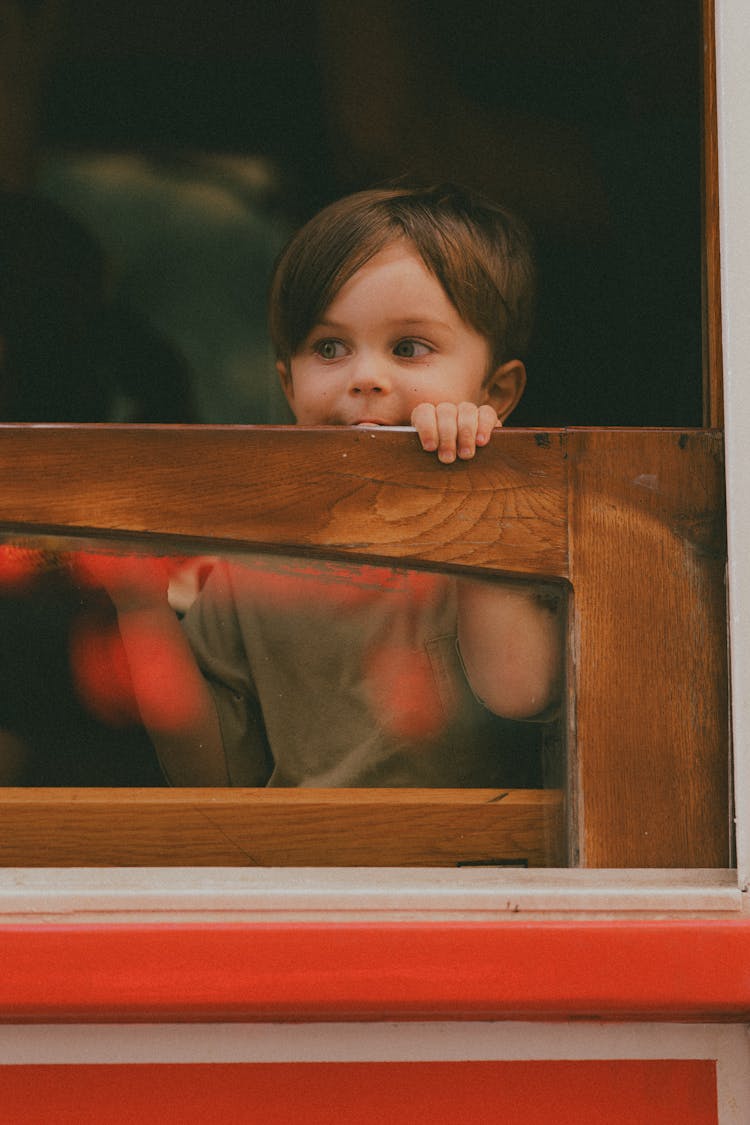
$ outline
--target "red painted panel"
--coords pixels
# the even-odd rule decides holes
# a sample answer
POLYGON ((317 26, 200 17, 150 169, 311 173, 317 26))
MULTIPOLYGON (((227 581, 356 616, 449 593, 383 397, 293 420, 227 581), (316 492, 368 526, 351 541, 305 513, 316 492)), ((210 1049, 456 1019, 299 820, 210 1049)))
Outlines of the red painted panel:
POLYGON ((715 1063, 707 1060, 616 1060, 608 1061, 243 1064, 21 1066, 0 1068, 0 1099, 3 1120, 19 1125, 88 1125, 157 1122, 161 1125, 205 1125, 210 1122, 241 1122, 280 1125, 299 1120, 308 1125, 387 1125, 552 1125, 706 1125, 717 1125, 715 1063))
POLYGON ((494 1018, 553 1019, 571 1016, 637 1019, 750 1020, 750 922, 517 922, 494 924, 229 925, 9 926, 0 929, 0 1020, 54 1021, 73 1020, 149 1021, 494 1018))

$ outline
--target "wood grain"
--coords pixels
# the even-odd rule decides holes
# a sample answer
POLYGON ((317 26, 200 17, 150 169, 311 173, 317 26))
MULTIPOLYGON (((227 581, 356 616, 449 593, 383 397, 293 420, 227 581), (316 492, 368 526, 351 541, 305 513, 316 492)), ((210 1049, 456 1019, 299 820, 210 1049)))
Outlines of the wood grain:
POLYGON ((561 865, 564 860, 563 794, 559 791, 523 790, 266 789, 98 790, 5 789, 1 797, 0 866, 358 866, 561 865))
POLYGON ((728 781, 729 747, 724 585, 723 481, 721 436, 713 433, 656 433, 645 431, 594 431, 569 434, 571 474, 571 580, 574 590, 571 640, 575 673, 572 679, 574 725, 571 793, 579 815, 576 839, 581 864, 596 867, 718 867, 728 865, 728 781))
POLYGON ((371 430, 312 430, 293 427, 214 427, 10 426, 0 426, 0 529, 77 530, 82 534, 105 535, 157 534, 181 549, 204 542, 207 535, 225 546, 271 545, 491 568, 523 573, 565 574, 566 558, 564 435, 517 430, 500 432, 475 460, 446 468, 420 450, 415 433, 371 430))

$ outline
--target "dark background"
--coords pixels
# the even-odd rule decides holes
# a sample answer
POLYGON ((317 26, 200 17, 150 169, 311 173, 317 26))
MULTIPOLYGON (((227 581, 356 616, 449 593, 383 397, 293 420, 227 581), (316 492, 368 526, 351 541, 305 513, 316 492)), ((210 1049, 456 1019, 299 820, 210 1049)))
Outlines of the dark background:
POLYGON ((536 236, 541 282, 536 336, 528 363, 529 390, 513 421, 530 425, 701 425, 700 15, 698 2, 627 0, 614 5, 588 0, 475 0, 368 4, 335 0, 270 4, 188 0, 70 0, 47 77, 39 124, 39 145, 43 150, 216 151, 268 156, 279 174, 273 204, 293 226, 332 198, 353 189, 408 175, 465 181, 521 211, 536 236))

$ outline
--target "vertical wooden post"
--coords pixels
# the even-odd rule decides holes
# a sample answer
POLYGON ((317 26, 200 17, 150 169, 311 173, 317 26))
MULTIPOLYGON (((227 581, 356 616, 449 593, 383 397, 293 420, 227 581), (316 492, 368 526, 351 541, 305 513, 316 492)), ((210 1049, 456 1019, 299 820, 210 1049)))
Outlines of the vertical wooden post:
POLYGON ((574 861, 590 867, 722 867, 729 863, 728 764, 729 747, 724 593, 723 474, 721 435, 704 431, 570 431, 570 566, 573 595, 572 625, 576 688, 571 795, 578 814, 574 861))

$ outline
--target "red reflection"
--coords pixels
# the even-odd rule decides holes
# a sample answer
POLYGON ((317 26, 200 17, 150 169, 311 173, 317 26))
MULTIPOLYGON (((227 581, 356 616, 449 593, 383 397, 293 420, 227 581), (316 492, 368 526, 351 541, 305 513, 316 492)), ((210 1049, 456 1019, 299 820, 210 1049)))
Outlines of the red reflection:
POLYGON ((40 551, 6 545, 2 545, 0 549, 0 591, 7 593, 20 592, 29 588, 33 582, 40 568, 43 556, 40 551))
POLYGON ((74 684, 81 700, 90 712, 107 725, 122 726, 137 722, 139 715, 129 671, 126 653, 117 628, 93 615, 83 614, 73 622, 70 635, 70 662, 74 684))
POLYGON ((80 617, 71 635, 70 660, 77 689, 86 706, 101 719, 113 725, 142 720, 151 730, 174 733, 190 728, 197 720, 196 702, 186 691, 185 685, 190 682, 189 658, 182 646, 149 617, 149 607, 166 605, 169 576, 186 563, 184 558, 117 555, 80 552, 70 557, 71 570, 77 582, 85 588, 106 590, 117 603, 130 602, 144 611, 129 615, 127 630, 127 652, 117 625, 92 617, 80 617))
POLYGON ((446 723, 446 716, 436 686, 428 658, 424 652, 405 646, 385 643, 373 649, 366 660, 365 671, 370 702, 381 726, 395 737, 413 741, 427 740, 438 735, 446 723))
POLYGON ((189 651, 164 634, 160 628, 145 617, 128 627, 128 654, 131 674, 142 720, 149 729, 166 734, 175 734, 193 729, 199 718, 198 702, 187 689, 194 675, 189 651))
POLYGON ((166 599, 170 570, 177 567, 181 561, 158 557, 104 554, 89 552, 77 552, 68 556, 71 572, 77 584, 86 588, 102 588, 112 593, 116 592, 121 596, 128 594, 134 598, 162 600, 166 599))

